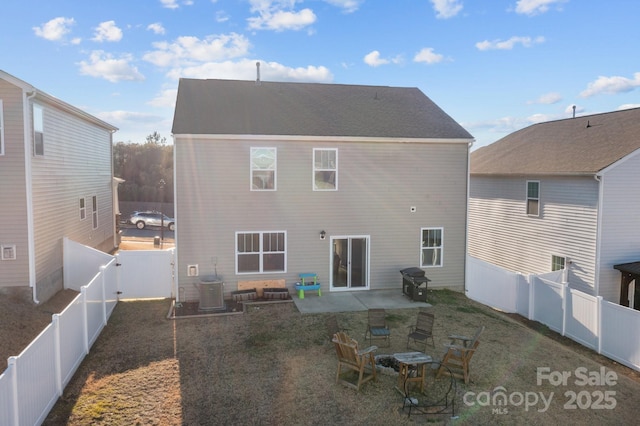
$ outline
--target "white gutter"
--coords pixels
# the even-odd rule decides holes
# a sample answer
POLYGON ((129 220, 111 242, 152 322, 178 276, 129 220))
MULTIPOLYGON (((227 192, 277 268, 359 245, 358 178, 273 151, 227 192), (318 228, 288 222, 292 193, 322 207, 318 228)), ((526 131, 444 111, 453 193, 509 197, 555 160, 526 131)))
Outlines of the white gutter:
POLYGON ((30 92, 23 91, 24 96, 23 111, 24 145, 25 172, 26 198, 26 213, 27 235, 28 252, 29 286, 32 287, 32 295, 34 303, 38 304, 40 303, 37 297, 35 257, 34 222, 33 211, 32 165, 31 122, 30 118, 31 114, 30 102, 36 95, 35 89, 30 92))
POLYGON ((600 280, 600 261, 602 238, 602 221, 604 201, 604 187, 603 176, 595 174, 594 179, 599 183, 598 194, 597 228, 596 237, 594 276, 594 296, 600 296, 599 286, 600 280))
POLYGON ((468 145, 467 160, 467 173, 466 186, 467 184, 466 193, 466 206, 465 229, 465 243, 464 254, 465 252, 464 260, 465 264, 464 273, 464 288, 465 296, 467 293, 467 288, 468 266, 468 262, 467 262, 469 254, 468 255, 469 227, 469 199, 470 191, 470 162, 471 150, 473 145, 475 141, 471 141, 468 145))

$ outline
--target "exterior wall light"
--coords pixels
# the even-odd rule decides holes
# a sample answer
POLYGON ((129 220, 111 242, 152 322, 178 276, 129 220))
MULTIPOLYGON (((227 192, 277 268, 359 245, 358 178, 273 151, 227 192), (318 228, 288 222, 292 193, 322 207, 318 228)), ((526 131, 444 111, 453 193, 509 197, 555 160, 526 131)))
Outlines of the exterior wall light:
POLYGON ((320 233, 320 239, 323 240, 324 240, 326 236, 326 233, 323 229, 320 233))

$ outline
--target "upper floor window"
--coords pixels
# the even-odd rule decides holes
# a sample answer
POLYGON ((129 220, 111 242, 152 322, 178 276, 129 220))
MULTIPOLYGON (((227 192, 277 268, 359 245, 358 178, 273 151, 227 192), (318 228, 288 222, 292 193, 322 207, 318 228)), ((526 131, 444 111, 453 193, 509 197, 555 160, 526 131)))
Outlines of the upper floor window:
POLYGON ((437 267, 442 266, 443 258, 443 228, 421 228, 421 267, 437 267))
POLYGON ((238 274, 249 273, 257 273, 286 272, 286 234, 283 230, 275 232, 268 231, 264 232, 236 232, 236 270, 238 274))
POLYGON ((337 190, 337 178, 338 171, 337 164, 338 154, 337 149, 326 149, 314 148, 313 153, 314 160, 313 163, 313 190, 337 190))
POLYGON ((80 220, 84 220, 86 217, 86 209, 85 198, 80 198, 79 200, 79 204, 80 220))
POLYGON ((93 229, 97 229, 98 227, 98 217, 97 200, 97 196, 93 196, 92 199, 92 219, 93 229))
POLYGON ((552 255, 552 264, 551 269, 552 271, 556 271, 565 269, 566 262, 566 258, 560 256, 552 255))
POLYGON ((527 215, 535 216, 539 216, 540 187, 540 181, 527 181, 527 215))
POLYGON ((276 190, 276 178, 277 152, 276 148, 259 148, 251 147, 251 190, 276 190))
POLYGON ((0 101, 0 155, 4 155, 4 130, 3 111, 3 103, 1 98, 0 101))
POLYGON ((34 155, 44 155, 44 141, 43 118, 43 110, 41 106, 34 104, 33 107, 33 120, 34 142, 34 155))

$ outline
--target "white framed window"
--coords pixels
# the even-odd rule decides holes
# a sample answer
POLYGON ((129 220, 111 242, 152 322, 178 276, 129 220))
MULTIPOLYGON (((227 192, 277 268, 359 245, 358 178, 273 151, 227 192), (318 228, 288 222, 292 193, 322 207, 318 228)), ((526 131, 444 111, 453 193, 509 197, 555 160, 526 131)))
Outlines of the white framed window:
POLYGON ((40 156, 44 155, 44 139, 43 116, 43 110, 41 106, 34 104, 33 107, 33 116, 34 146, 34 155, 40 156))
POLYGON ((97 196, 93 196, 92 199, 92 222, 93 228, 94 230, 98 228, 98 217, 97 200, 97 196))
POLYGON ((333 149, 313 148, 313 191, 334 191, 338 189, 338 149, 333 149))
POLYGON ((252 191, 276 191, 277 154, 277 148, 252 147, 250 156, 251 188, 252 191))
POLYGON ((4 139, 5 141, 4 134, 4 124, 3 115, 4 117, 3 108, 3 102, 1 98, 0 100, 0 156, 5 154, 4 153, 4 139))
POLYGON ((552 260, 551 271, 553 271, 564 270, 566 266, 566 257, 554 255, 552 255, 552 260))
POLYGON ((540 190, 540 181, 527 181, 527 191, 526 196, 527 206, 526 204, 527 215, 534 216, 539 216, 540 190))
POLYGON ((441 267, 443 264, 443 228, 421 228, 421 242, 420 265, 422 267, 441 267))
POLYGON ((263 273, 286 272, 286 231, 258 231, 256 232, 236 232, 236 274, 263 273))
POLYGON ((84 220, 86 217, 86 201, 84 197, 81 197, 79 200, 79 206, 80 220, 84 220))
POLYGON ((2 245, 0 246, 1 254, 0 252, 1 259, 2 261, 9 260, 16 260, 17 257, 16 252, 16 245, 14 244, 9 244, 7 245, 2 245))

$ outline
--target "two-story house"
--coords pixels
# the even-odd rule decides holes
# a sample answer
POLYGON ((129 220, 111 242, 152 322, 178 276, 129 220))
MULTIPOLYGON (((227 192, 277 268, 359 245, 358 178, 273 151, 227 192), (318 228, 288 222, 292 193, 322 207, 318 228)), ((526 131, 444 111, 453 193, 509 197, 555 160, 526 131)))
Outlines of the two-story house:
POLYGON ((401 268, 423 267, 432 287, 463 288, 465 268, 468 156, 473 137, 417 88, 281 82, 180 79, 173 128, 175 168, 177 275, 180 291, 187 299, 198 296, 195 284, 202 275, 217 274, 225 283, 225 293, 236 289, 238 280, 284 279, 290 289, 298 279, 298 273, 317 272, 323 292, 401 288, 401 268))
POLYGON ((115 229, 111 147, 115 127, 64 102, 3 71, 0 71, 0 206, 0 290, 26 293, 36 302, 44 302, 63 287, 63 236, 103 251, 111 251, 115 245, 115 229))
POLYGON ((640 199, 640 108, 636 108, 536 124, 515 132, 488 146, 481 148, 471 153, 469 216, 469 254, 512 271, 526 273, 542 273, 566 268, 567 283, 572 287, 617 303, 627 304, 628 294, 621 294, 621 273, 613 266, 640 260, 640 215, 636 206, 640 199))

